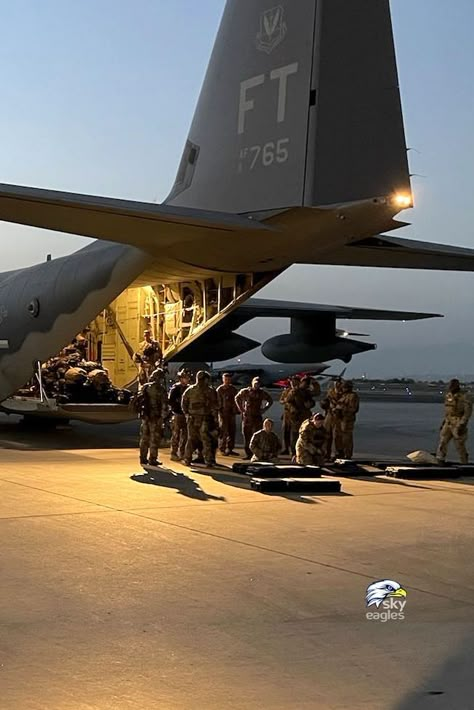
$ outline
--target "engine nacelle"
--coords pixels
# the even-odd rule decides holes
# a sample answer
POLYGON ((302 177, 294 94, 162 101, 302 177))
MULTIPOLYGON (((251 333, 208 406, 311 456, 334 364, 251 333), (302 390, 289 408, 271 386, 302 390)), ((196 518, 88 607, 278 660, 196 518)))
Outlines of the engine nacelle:
POLYGON ((323 362, 327 360, 338 359, 348 363, 354 355, 375 349, 377 345, 344 338, 336 338, 328 342, 309 342, 296 337, 293 333, 274 337, 266 341, 262 346, 262 353, 269 359, 275 362, 287 363, 312 362, 323 362))

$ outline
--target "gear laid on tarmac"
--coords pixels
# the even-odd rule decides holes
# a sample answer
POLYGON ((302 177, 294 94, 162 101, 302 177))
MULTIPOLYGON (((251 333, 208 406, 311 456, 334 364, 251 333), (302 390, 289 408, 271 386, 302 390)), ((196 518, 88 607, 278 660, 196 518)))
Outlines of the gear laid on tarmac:
POLYGON ((335 462, 326 465, 325 469, 334 475, 349 477, 361 477, 374 476, 383 472, 380 469, 366 464, 362 464, 356 461, 342 460, 336 460, 335 462))
POLYGON ((420 480, 457 479, 465 475, 459 467, 455 466, 419 466, 415 467, 409 466, 390 466, 385 469, 385 475, 391 477, 401 479, 420 480))
POLYGON ((305 466, 297 464, 282 464, 260 463, 254 463, 252 464, 235 464, 232 468, 234 472, 251 477, 256 476, 263 478, 285 478, 289 477, 308 478, 316 478, 322 475, 323 469, 317 466, 309 465, 305 466))
MULTIPOLYGON (((440 464, 419 464, 415 462, 408 461, 407 459, 390 459, 392 460, 379 461, 375 461, 371 464, 375 467, 380 469, 385 470, 389 467, 394 467, 417 468, 421 467, 424 468, 438 468, 440 464)), ((458 465, 453 462, 446 462, 442 467, 450 467, 458 465)))
POLYGON ((251 487, 255 490, 262 493, 297 493, 320 494, 337 493, 341 493, 341 483, 337 480, 316 478, 314 479, 292 478, 252 478, 250 482, 251 487))
POLYGON ((271 463, 261 462, 249 463, 251 462, 244 463, 240 462, 238 463, 233 463, 232 468, 233 472, 241 474, 247 474, 250 468, 256 471, 262 468, 267 467, 272 467, 275 465, 271 463))

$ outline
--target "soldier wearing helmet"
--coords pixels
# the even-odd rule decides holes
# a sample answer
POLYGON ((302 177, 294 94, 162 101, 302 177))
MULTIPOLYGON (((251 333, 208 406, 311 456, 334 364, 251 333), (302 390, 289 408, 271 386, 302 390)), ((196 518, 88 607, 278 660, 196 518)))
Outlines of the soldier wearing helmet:
POLYGON ((312 409, 315 405, 315 400, 313 396, 312 383, 312 377, 306 376, 299 381, 298 386, 293 389, 289 394, 286 400, 287 415, 291 434, 291 453, 295 454, 297 440, 302 423, 311 417, 312 409))
POLYGON ((462 464, 468 464, 468 455, 466 444, 468 433, 468 424, 472 414, 472 402, 470 397, 462 390, 458 379, 452 379, 449 384, 448 391, 445 397, 445 417, 441 427, 439 444, 437 454, 437 458, 441 464, 445 463, 449 443, 453 438, 462 464))
POLYGON ((192 462, 193 451, 202 447, 202 452, 206 466, 212 467, 216 464, 215 459, 218 409, 217 395, 211 384, 211 377, 209 373, 204 371, 198 371, 195 384, 187 388, 182 398, 182 409, 187 421, 187 441, 185 450, 184 463, 189 466, 192 462))
POLYGON ((168 409, 166 388, 165 383, 165 372, 161 369, 156 369, 150 374, 149 382, 145 384, 139 394, 140 400, 140 404, 139 415, 141 420, 140 435, 140 463, 144 465, 148 464, 153 466, 162 465, 158 458, 158 452, 162 437, 163 419, 166 417, 168 409))
POLYGON ((158 342, 152 338, 152 331, 147 329, 143 335, 144 339, 139 345, 138 349, 135 353, 133 358, 139 369, 138 377, 140 385, 143 385, 149 381, 151 373, 154 371, 157 365, 161 365, 163 356, 161 348, 158 342))
POLYGON ((300 427, 298 439, 296 445, 296 463, 303 465, 315 465, 320 466, 324 465, 326 459, 327 441, 328 434, 326 429, 323 414, 317 413, 310 418, 304 421, 300 427))
POLYGON ((177 380, 170 389, 169 396, 169 403, 172 413, 171 459, 173 461, 178 461, 184 458, 187 439, 187 423, 181 404, 183 395, 189 386, 191 378, 191 373, 185 369, 181 369, 177 374, 177 380))
POLYGON ((298 388, 300 379, 296 374, 288 380, 288 384, 282 392, 279 400, 283 407, 283 431, 284 449, 282 452, 283 456, 289 454, 291 449, 291 419, 290 408, 288 404, 288 398, 290 394, 294 389, 298 388))
POLYGON ((332 385, 328 390, 325 398, 321 403, 321 407, 326 411, 325 426, 328 433, 327 442, 327 461, 333 457, 333 446, 336 457, 343 457, 343 450, 342 433, 341 429, 342 423, 341 411, 338 407, 339 401, 343 393, 343 388, 344 380, 340 377, 336 377, 332 385))
POLYGON ((267 411, 273 404, 273 399, 270 394, 261 388, 260 377, 253 378, 251 387, 241 389, 235 398, 235 402, 239 411, 242 416, 242 427, 246 456, 246 460, 250 460, 252 457, 250 446, 251 439, 256 432, 262 429, 263 423, 263 413, 267 411))
POLYGON ((353 439, 353 435, 356 418, 359 408, 359 397, 357 393, 353 391, 353 381, 344 381, 342 385, 342 391, 336 406, 336 411, 340 424, 342 451, 342 457, 345 459, 352 459, 354 446, 353 439))

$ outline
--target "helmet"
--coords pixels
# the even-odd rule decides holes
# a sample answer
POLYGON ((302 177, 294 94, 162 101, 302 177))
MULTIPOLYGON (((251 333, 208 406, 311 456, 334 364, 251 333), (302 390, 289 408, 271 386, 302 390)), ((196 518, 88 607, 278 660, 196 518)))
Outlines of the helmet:
POLYGON ((151 374, 149 378, 149 381, 154 383, 158 383, 164 381, 165 377, 165 374, 163 369, 159 368, 156 368, 151 374))
POLYGON ((177 375, 179 378, 184 377, 191 377, 192 374, 191 371, 185 368, 182 368, 182 369, 178 371, 177 375))
POLYGON ((196 376, 196 380, 197 382, 201 382, 205 380, 210 380, 211 376, 209 372, 202 370, 198 372, 196 376))

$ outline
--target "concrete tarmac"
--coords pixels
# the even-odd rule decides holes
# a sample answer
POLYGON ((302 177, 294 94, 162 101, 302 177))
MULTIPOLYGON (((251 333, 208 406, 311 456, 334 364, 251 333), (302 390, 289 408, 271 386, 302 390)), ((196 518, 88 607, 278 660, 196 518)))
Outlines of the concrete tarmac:
POLYGON ((249 489, 247 480, 223 469, 193 474, 179 464, 149 476, 138 467, 136 451, 126 446, 107 448, 73 446, 74 436, 68 432, 55 449, 33 449, 24 435, 14 447, 13 429, 0 431, 11 446, 0 451, 1 592, 0 597, 0 710, 283 710, 292 709, 341 710, 474 710, 472 664, 474 653, 473 478, 456 481, 406 482, 384 479, 342 480, 344 494, 323 497, 263 495, 249 489), (372 581, 388 578, 399 582, 407 591, 404 620, 367 620, 364 591, 372 581))

